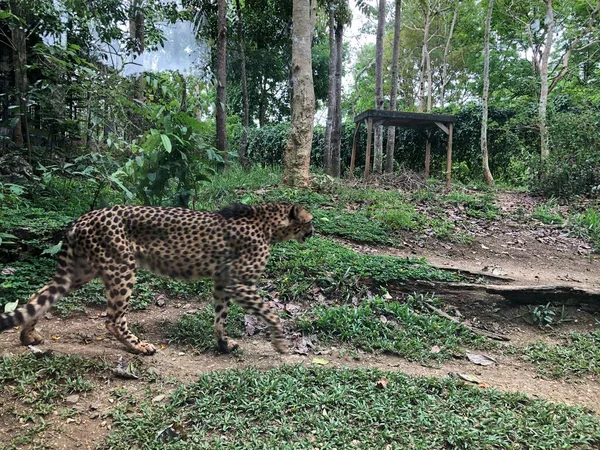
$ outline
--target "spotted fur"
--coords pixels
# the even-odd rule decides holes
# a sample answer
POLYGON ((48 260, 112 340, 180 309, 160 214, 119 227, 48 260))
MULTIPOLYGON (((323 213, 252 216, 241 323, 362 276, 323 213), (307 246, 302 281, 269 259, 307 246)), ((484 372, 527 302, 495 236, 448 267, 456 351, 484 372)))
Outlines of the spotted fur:
POLYGON ((248 312, 256 315, 269 325, 273 346, 280 352, 287 351, 278 315, 271 311, 257 294, 256 284, 265 267, 273 243, 293 239, 302 242, 313 234, 312 215, 298 206, 284 203, 276 203, 259 206, 233 205, 216 212, 196 211, 186 209, 133 206, 116 206, 87 213, 74 222, 66 236, 53 280, 31 296, 27 305, 10 313, 0 314, 0 331, 23 324, 20 336, 23 345, 43 343, 43 337, 34 329, 38 319, 55 301, 99 276, 105 285, 108 305, 106 328, 133 352, 149 355, 155 353, 155 346, 141 341, 129 330, 125 316, 134 285, 136 268, 142 268, 161 275, 190 281, 201 278, 212 278, 215 316, 214 331, 220 349, 228 353, 238 345, 226 336, 225 323, 231 301, 236 301, 248 312))

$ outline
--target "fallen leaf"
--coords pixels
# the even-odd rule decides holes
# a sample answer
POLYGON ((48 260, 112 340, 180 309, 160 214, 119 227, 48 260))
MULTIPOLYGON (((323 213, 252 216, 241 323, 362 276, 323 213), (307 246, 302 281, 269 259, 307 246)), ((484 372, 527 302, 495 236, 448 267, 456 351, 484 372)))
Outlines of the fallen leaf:
POLYGON ((376 382, 376 386, 380 388, 386 388, 388 383, 387 379, 383 378, 382 378, 376 382))
POLYGON ((258 320, 255 316, 251 315, 245 315, 244 318, 246 334, 249 336, 253 336, 255 334, 259 331, 259 324, 258 320))
POLYGON ((474 375, 468 374, 457 373, 458 378, 464 381, 466 381, 475 384, 480 384, 484 382, 478 377, 474 375))
POLYGON ((53 336, 52 334, 51 339, 57 341, 61 339, 60 336, 54 335, 53 336))
POLYGON ((488 366, 493 365, 498 362, 497 361, 491 357, 487 356, 488 355, 466 353, 467 358, 472 362, 472 363, 483 366, 488 366))
POLYGON ((53 352, 51 349, 43 350, 42 350, 36 346, 30 345, 28 347, 29 349, 35 357, 39 358, 48 356, 52 356, 53 352))
POLYGON ((431 347, 430 352, 436 354, 440 353, 441 349, 438 345, 435 345, 431 347))
POLYGON ((67 397, 66 397, 65 401, 68 403, 73 404, 77 403, 79 400, 80 396, 76 394, 75 394, 67 397))
POLYGON ((164 394, 160 394, 152 399, 153 404, 154 403, 156 403, 160 402, 166 398, 166 395, 164 394))
POLYGON ((136 379, 140 378, 135 374, 135 369, 133 361, 129 361, 124 359, 120 357, 116 367, 112 371, 114 375, 120 378, 129 379, 136 379))
POLYGON ((6 303, 4 307, 4 311, 5 313, 9 312, 13 312, 17 307, 19 303, 18 300, 17 301, 11 302, 6 303))
POLYGON ((313 364, 324 365, 328 364, 329 362, 328 360, 321 358, 314 358, 312 361, 313 364))

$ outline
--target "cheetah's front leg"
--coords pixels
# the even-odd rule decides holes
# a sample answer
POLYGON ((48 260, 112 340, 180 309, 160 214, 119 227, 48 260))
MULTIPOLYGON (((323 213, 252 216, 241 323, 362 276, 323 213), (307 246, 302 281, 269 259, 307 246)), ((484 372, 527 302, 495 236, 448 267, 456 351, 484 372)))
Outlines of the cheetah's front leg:
POLYGON ((278 314, 271 310, 267 304, 263 301, 256 291, 256 286, 253 284, 250 285, 241 283, 229 285, 225 292, 230 294, 232 299, 239 303, 243 307, 246 312, 251 313, 259 317, 262 321, 268 325, 271 334, 272 344, 276 351, 283 354, 288 353, 288 348, 278 314))

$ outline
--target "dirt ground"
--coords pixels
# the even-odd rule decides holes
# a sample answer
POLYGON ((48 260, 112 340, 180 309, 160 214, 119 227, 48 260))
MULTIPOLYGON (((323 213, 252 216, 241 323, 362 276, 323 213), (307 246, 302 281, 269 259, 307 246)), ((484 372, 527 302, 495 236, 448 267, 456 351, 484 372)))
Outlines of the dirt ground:
MULTIPOLYGON (((163 379, 190 383, 202 372, 251 366, 266 369, 289 363, 310 364, 315 355, 327 359, 330 366, 367 367, 422 376, 443 377, 452 374, 476 375, 485 387, 511 392, 521 392, 533 397, 590 408, 600 415, 600 384, 597 379, 585 378, 558 380, 542 378, 530 364, 498 352, 485 352, 496 359, 497 364, 486 367, 476 366, 464 358, 429 366, 410 362, 394 356, 351 352, 343 348, 320 345, 308 355, 292 354, 282 356, 275 353, 264 334, 240 339, 241 355, 222 355, 211 352, 197 354, 184 347, 164 345, 164 320, 173 321, 195 306, 168 303, 164 307, 152 306, 145 311, 129 313, 129 322, 143 326, 145 340, 163 346, 153 357, 134 357, 106 332, 100 310, 91 308, 67 319, 51 318, 41 320, 37 327, 48 340, 40 348, 62 353, 105 358, 115 365, 120 358, 136 358, 144 369, 155 373, 163 379)), ((425 258, 436 266, 485 273, 506 278, 505 282, 523 285, 559 284, 589 287, 600 287, 599 255, 591 253, 590 246, 583 240, 568 236, 563 228, 543 225, 528 221, 522 223, 504 218, 490 224, 475 220, 465 226, 474 239, 468 244, 454 244, 420 239, 408 233, 403 245, 397 248, 378 248, 347 243, 359 251, 425 258)), ((489 296, 473 297, 470 293, 461 301, 457 296, 447 301, 457 307, 464 318, 507 333, 513 344, 522 345, 535 341, 556 342, 555 332, 575 331, 593 330, 600 315, 575 307, 568 308, 567 314, 574 320, 553 331, 543 331, 523 320, 523 307, 512 305, 489 296)), ((159 389, 159 385, 140 380, 109 378, 89 393, 82 394, 74 407, 82 413, 69 423, 57 416, 49 419, 54 421, 43 439, 47 439, 48 448, 93 448, 110 430, 110 423, 101 414, 112 407, 110 392, 123 386, 132 392, 159 389)), ((505 193, 498 196, 498 203, 502 211, 509 212, 518 207, 533 209, 535 200, 524 194, 505 193)), ((12 330, 0 334, 0 356, 12 356, 30 350, 19 345, 18 332, 12 330)), ((0 443, 4 435, 13 436, 28 424, 6 423, 0 417, 0 443)), ((168 394, 168 384, 160 384, 160 394, 168 394)))

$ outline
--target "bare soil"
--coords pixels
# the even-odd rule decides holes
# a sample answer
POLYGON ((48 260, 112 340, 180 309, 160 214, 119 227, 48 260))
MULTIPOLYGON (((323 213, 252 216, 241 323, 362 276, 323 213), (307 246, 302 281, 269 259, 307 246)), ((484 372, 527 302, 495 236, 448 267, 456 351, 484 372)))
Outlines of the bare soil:
MULTIPOLYGON (((120 358, 135 358, 143 368, 157 374, 163 381, 174 380, 178 383, 190 382, 203 372, 252 366, 266 370, 284 364, 310 364, 315 356, 327 359, 329 366, 364 367, 403 372, 411 375, 441 377, 457 374, 476 375, 481 381, 480 386, 511 392, 521 392, 533 397, 589 408, 600 416, 600 381, 590 378, 563 380, 545 379, 538 374, 533 366, 515 357, 506 356, 498 352, 485 352, 497 360, 497 364, 486 367, 477 366, 463 358, 432 366, 409 362, 397 356, 368 354, 320 344, 307 355, 294 354, 276 355, 263 333, 240 339, 241 355, 223 355, 212 352, 198 354, 188 348, 165 344, 165 321, 174 322, 189 309, 197 307, 167 302, 164 307, 152 306, 145 311, 129 313, 129 322, 142 326, 144 339, 162 346, 160 350, 152 357, 138 357, 130 354, 105 329, 101 310, 92 308, 66 319, 54 318, 40 320, 38 328, 47 339, 41 349, 51 349, 58 354, 62 353, 105 358, 115 365, 120 358)), ((599 255, 592 253, 590 245, 582 240, 568 235, 564 228, 510 219, 517 207, 532 211, 537 201, 526 194, 499 193, 498 203, 505 216, 495 221, 473 220, 464 226, 473 239, 469 244, 454 244, 407 233, 404 245, 398 248, 384 248, 345 243, 362 252, 424 257, 436 266, 486 273, 511 279, 519 285, 559 284, 598 287, 600 283, 599 255)), ((156 394, 168 394, 173 385, 166 383, 151 383, 147 379, 127 380, 110 377, 89 393, 82 394, 75 405, 64 405, 81 411, 73 420, 63 419, 58 413, 48 418, 53 425, 35 440, 50 449, 93 448, 110 432, 110 420, 102 417, 117 401, 109 393, 124 386, 133 394, 156 390, 156 394)), ((542 330, 526 321, 527 311, 523 306, 512 305, 501 298, 466 292, 446 299, 464 319, 486 328, 507 334, 513 344, 520 346, 536 341, 557 342, 557 334, 571 330, 588 331, 595 328, 600 315, 577 307, 569 307, 566 312, 571 321, 551 330, 542 330)), ((12 330, 0 334, 0 356, 13 356, 30 350, 19 345, 18 332, 12 330)), ((0 442, 19 433, 30 425, 0 417, 0 442)))

